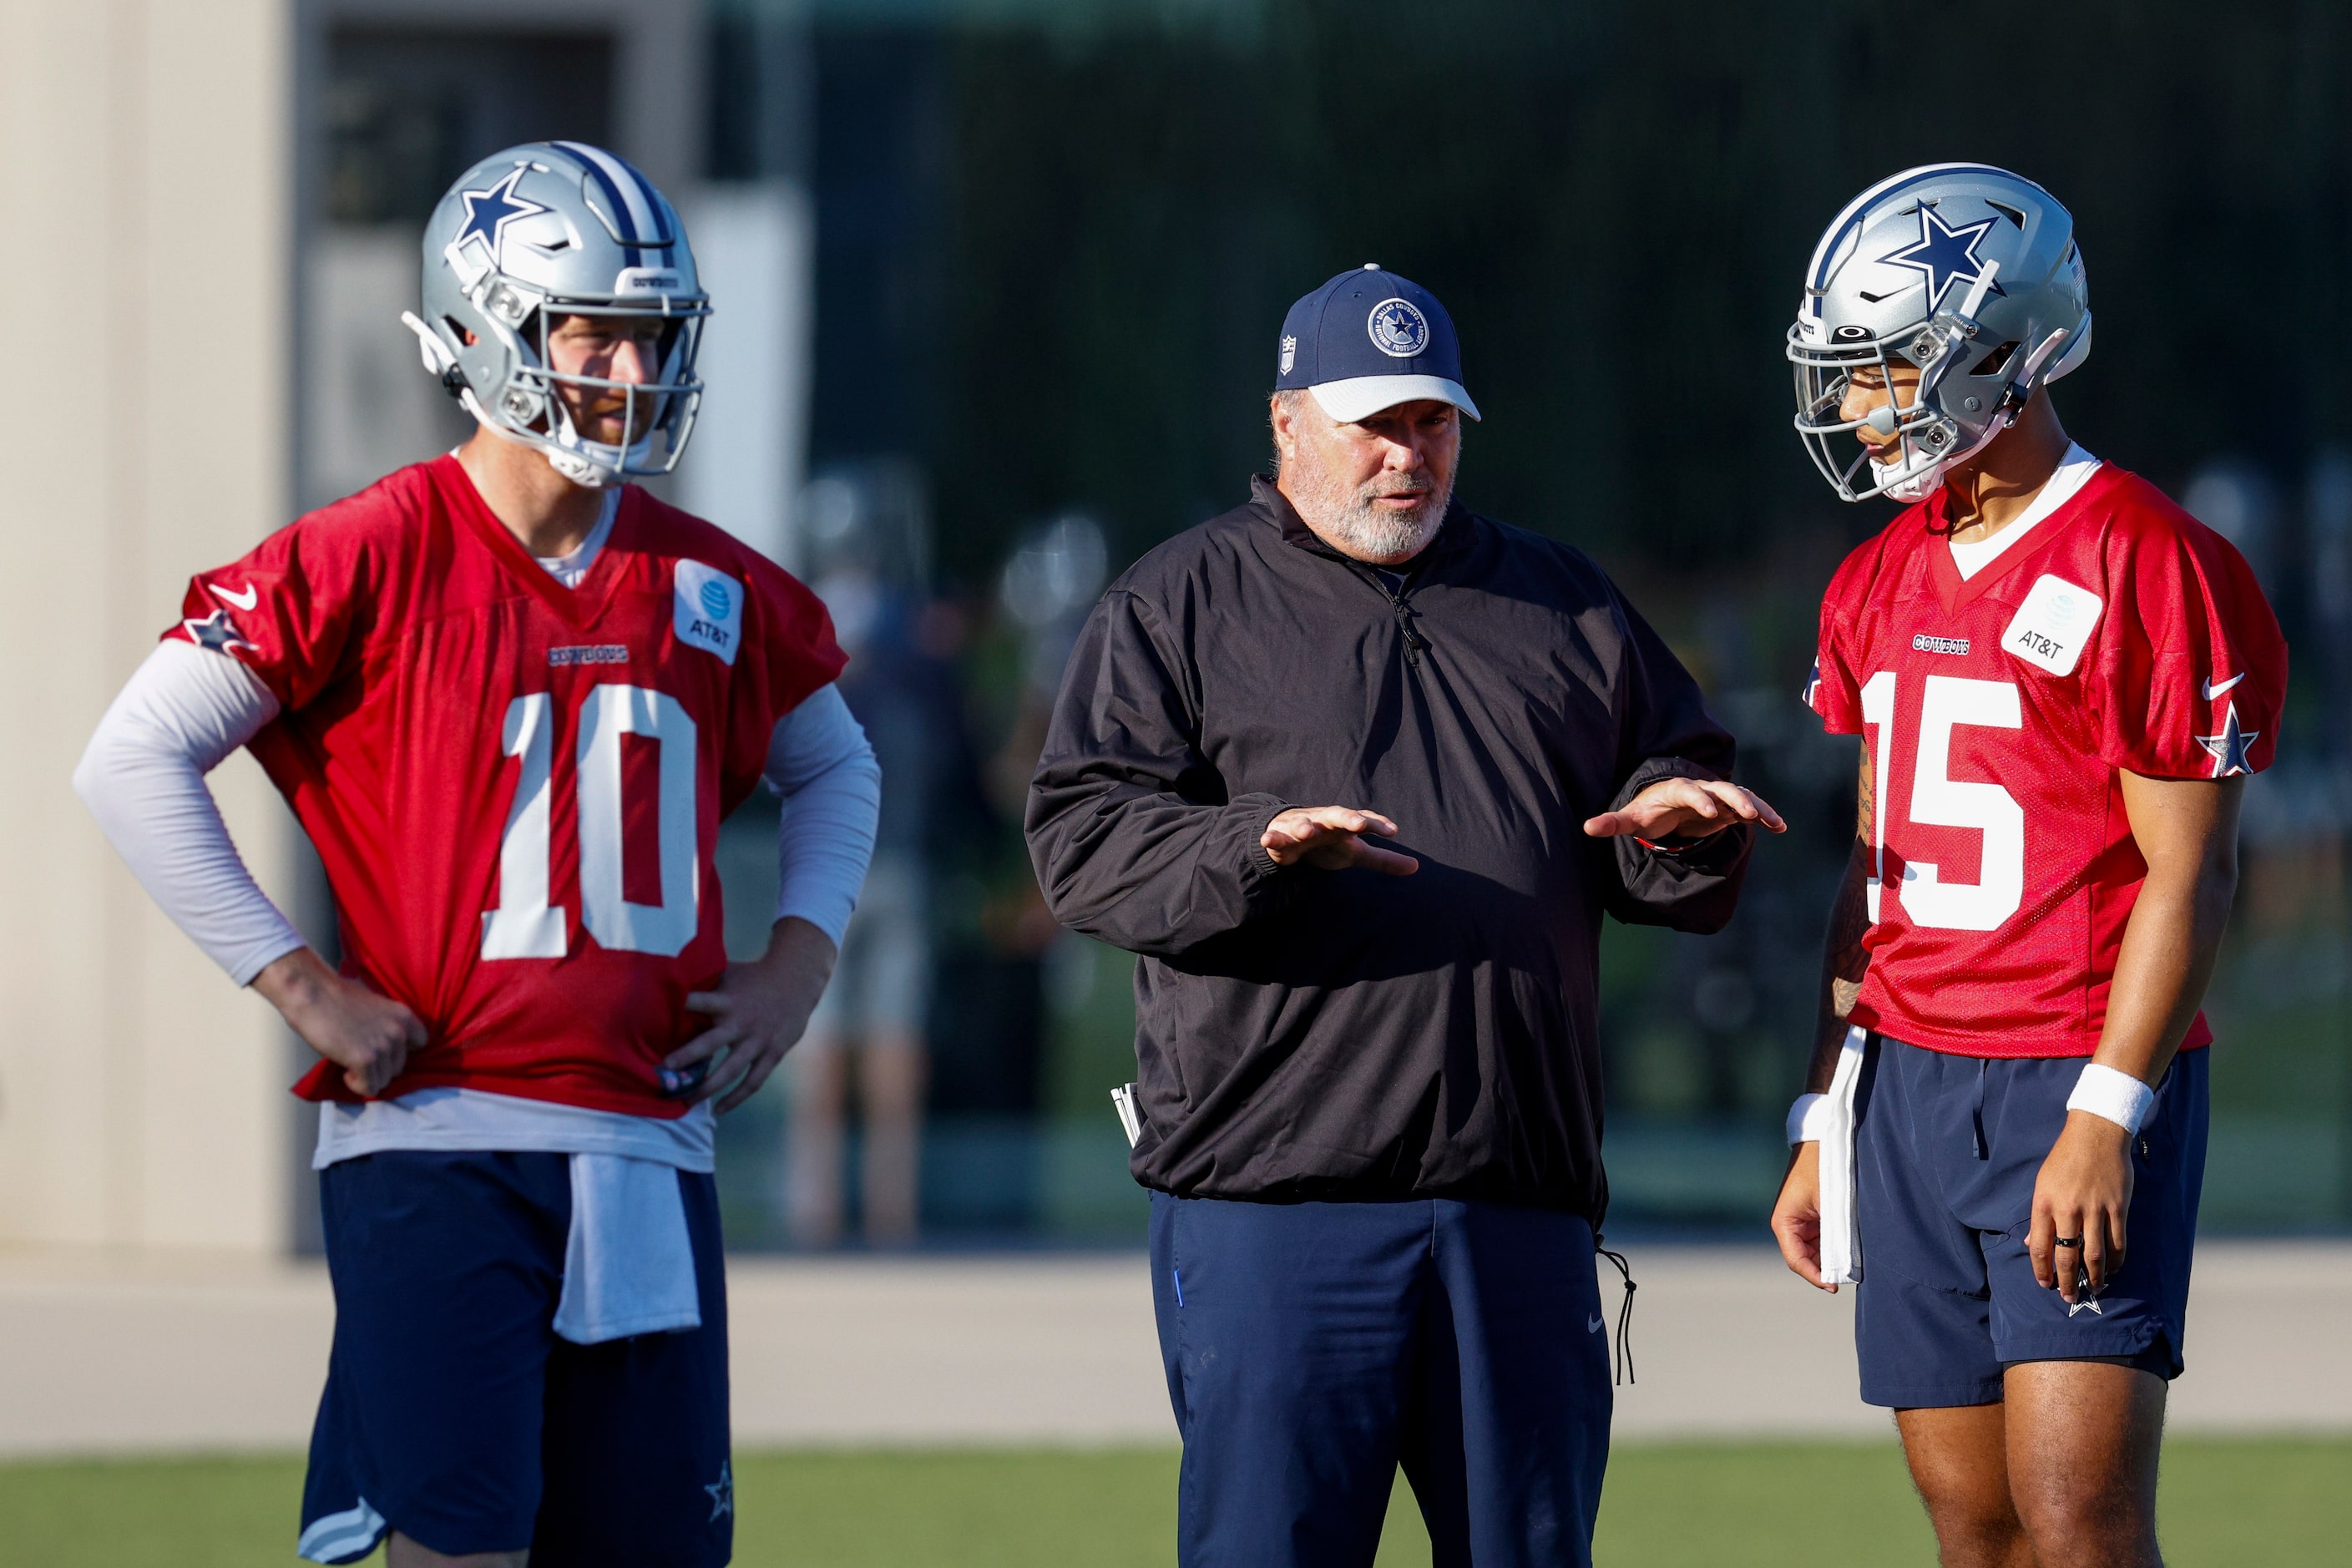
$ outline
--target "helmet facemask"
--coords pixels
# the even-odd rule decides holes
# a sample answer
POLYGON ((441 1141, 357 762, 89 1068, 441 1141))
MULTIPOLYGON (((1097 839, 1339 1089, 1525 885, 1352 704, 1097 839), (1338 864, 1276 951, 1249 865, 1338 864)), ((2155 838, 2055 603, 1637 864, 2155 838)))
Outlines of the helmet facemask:
POLYGON ((456 395, 476 419, 507 438, 539 448, 565 478, 588 488, 605 488, 631 478, 666 474, 673 470, 689 437, 704 386, 693 369, 708 305, 699 301, 656 310, 604 301, 543 298, 504 279, 492 279, 479 292, 479 315, 507 352, 505 381, 481 396, 460 379, 456 395), (569 315, 663 320, 666 324, 656 380, 629 382, 554 370, 547 339, 554 321, 569 315), (590 439, 575 426, 566 392, 583 405, 593 405, 607 394, 621 394, 624 431, 620 441, 608 443, 590 439))
POLYGON ((692 368, 707 306, 687 314, 558 300, 543 302, 515 332, 519 343, 499 403, 499 432, 541 448, 558 471, 584 487, 604 488, 627 478, 668 473, 680 457, 698 407, 703 385, 692 368), (632 382, 555 370, 548 339, 558 320, 575 315, 663 321, 655 380, 632 382), (614 393, 620 395, 623 432, 618 442, 592 440, 574 425, 573 404, 590 407, 614 393), (662 452, 654 454, 656 437, 662 437, 662 452))
POLYGON ((1910 503, 1935 492, 1948 468, 1975 455, 2014 419, 2031 381, 2010 376, 2019 369, 2016 343, 1985 344, 1974 313, 1994 280, 1999 264, 1989 263, 1964 304, 1882 339, 1853 324, 1838 327, 1826 344, 1812 342, 1796 327, 1789 333, 1787 353, 1794 367, 1798 435, 1819 469, 1845 501, 1882 495, 1910 503), (1854 372, 1874 366, 1888 399, 1860 419, 1845 419, 1843 407, 1854 372), (1858 435, 1864 427, 1897 439, 1892 460, 1881 461, 1858 435), (1894 371, 1898 361, 1919 373, 1907 403, 1894 371), (1850 456, 1841 460, 1834 443, 1850 441, 1850 456))

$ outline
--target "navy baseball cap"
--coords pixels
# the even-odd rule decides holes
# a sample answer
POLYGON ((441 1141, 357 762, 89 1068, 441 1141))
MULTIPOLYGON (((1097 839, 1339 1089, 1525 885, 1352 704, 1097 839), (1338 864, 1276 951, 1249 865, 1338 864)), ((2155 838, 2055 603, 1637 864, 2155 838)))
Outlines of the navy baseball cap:
POLYGON ((1351 424, 1402 403, 1427 399, 1450 403, 1474 420, 1481 416, 1462 384, 1458 340, 1449 315, 1433 296, 1416 284, 1370 263, 1340 274, 1293 304, 1283 321, 1276 390, 1308 389, 1330 417, 1351 424))

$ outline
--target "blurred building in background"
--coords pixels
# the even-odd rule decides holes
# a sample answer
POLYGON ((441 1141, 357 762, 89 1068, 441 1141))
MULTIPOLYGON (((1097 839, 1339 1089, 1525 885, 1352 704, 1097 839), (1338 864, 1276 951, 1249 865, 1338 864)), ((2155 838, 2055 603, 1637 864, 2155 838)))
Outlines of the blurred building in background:
MULTIPOLYGON (((1499 0, 1443 13, 1388 0, 730 0, 654 7, 603 0, 0 1, 0 197, 56 228, 73 303, 27 310, 33 353, 0 395, 36 457, 2 522, 37 590, 7 622, 9 750, 0 842, 0 1235, 279 1247, 299 1237, 306 1131, 281 1094, 299 1047, 152 915, 73 803, 65 777, 100 707, 173 610, 186 573, 464 433, 395 320, 416 286, 415 227, 453 174, 505 142, 571 135, 614 144, 677 197, 716 296, 705 417, 669 493, 821 582, 892 689, 866 721, 909 741, 898 846, 928 960, 919 1226, 929 1242, 1137 1240, 1142 1217, 1106 1091, 1131 1075, 1130 963, 1046 921, 1017 837, 1020 798, 1075 616, 1142 550, 1235 502, 1267 456, 1264 400, 1284 306, 1339 267, 1377 259, 1437 289, 1459 321, 1488 416, 1466 438, 1460 492, 1475 507, 1588 548, 1653 612, 1742 742, 1744 773, 1789 814, 1793 832, 1760 851, 1741 915, 1720 939, 1612 930, 1603 953, 1610 1159, 1620 1225, 1753 1227, 1780 1173, 1780 1117, 1802 1069, 1823 913, 1851 833, 1853 754, 1798 707, 1821 590, 1840 556, 1888 514, 1832 500, 1793 441, 1780 340, 1818 226, 1855 189, 1903 164, 1963 156, 2009 164, 2045 183, 2076 213, 2100 319, 2097 352, 2059 394, 2083 443, 2160 483, 2255 559, 2294 645, 2295 680, 2279 765, 2250 787, 2242 903, 2210 1006, 2220 1036, 2208 1223, 2273 1231, 2352 1226, 2352 1019, 2344 887, 2352 735, 2352 403, 2330 352, 2351 332, 2352 20, 2324 5, 2096 2, 2069 11, 2075 37, 2003 79, 1997 115, 1891 113, 1915 55, 1905 16, 1848 0, 1776 8, 1695 0, 1666 24, 1624 6, 1499 0)), ((721 1178, 738 1244, 789 1245, 793 1110, 782 1088, 730 1119, 721 1178)), ((242 759, 219 775, 241 843, 322 942, 332 922, 290 823, 242 759)), ((774 875, 764 796, 727 827, 730 942, 756 945, 774 875)), ((866 1162, 853 1094, 835 1171, 853 1221, 866 1162)))

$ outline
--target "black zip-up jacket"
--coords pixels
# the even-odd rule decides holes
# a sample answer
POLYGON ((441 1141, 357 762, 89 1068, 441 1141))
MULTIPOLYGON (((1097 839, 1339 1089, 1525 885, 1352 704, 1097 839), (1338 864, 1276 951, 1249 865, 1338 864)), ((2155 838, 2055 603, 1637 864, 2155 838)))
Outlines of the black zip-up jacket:
POLYGON ((1581 823, 1664 776, 1727 777, 1735 752, 1687 672, 1592 561, 1572 547, 1454 508, 1400 588, 1322 543, 1262 476, 1248 504, 1166 542, 1115 583, 1087 620, 1070 658, 1028 804, 1027 841, 1051 910, 1067 926, 1135 952, 1141 1134, 1131 1160, 1139 1182, 1179 1195, 1276 1201, 1476 1197, 1570 1209, 1598 1224, 1606 1205, 1596 1026, 1599 914, 1701 931, 1718 930, 1734 908, 1752 835, 1737 827, 1678 853, 1586 837, 1581 823), (1276 867, 1258 843, 1267 821, 1292 805, 1378 810, 1400 825, 1394 847, 1420 859, 1412 876, 1276 867))

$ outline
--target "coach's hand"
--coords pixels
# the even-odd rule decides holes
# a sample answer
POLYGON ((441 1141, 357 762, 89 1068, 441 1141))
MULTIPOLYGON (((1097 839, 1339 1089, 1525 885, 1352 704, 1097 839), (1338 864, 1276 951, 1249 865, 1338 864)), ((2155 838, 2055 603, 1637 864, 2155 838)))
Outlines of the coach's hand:
POLYGON ((1672 777, 1649 784, 1621 809, 1598 815, 1583 824, 1586 835, 1593 837, 1634 836, 1654 841, 1675 836, 1704 837, 1743 822, 1757 823, 1774 834, 1786 831, 1786 823, 1770 805, 1756 794, 1729 782, 1672 777))
POLYGON ((1820 1142, 1808 1141, 1796 1146, 1770 1220, 1770 1228, 1790 1269, 1811 1285, 1832 1294, 1838 1292, 1839 1284, 1822 1276, 1820 1253, 1820 1142))
POLYGON ((730 965, 717 991, 688 994, 685 1006, 713 1018, 711 1026, 664 1060, 667 1068, 679 1072, 708 1062, 707 1077, 681 1100, 688 1105, 717 1098, 716 1110, 723 1114, 743 1104, 761 1087, 791 1047, 798 1042, 831 974, 837 955, 834 942, 811 921, 789 916, 774 924, 767 952, 756 962, 730 965))
POLYGON ((2126 1244, 2126 1218, 2136 1178, 2130 1155, 2132 1134, 2117 1123, 2087 1111, 2073 1110, 2039 1173, 2032 1200, 2029 1247, 2037 1281, 2045 1289, 2055 1288, 2070 1305, 2103 1290, 2122 1266, 2126 1244), (2059 1238, 2079 1238, 2079 1246, 2058 1247, 2059 1238))
POLYGON ((427 1028, 407 1005, 336 973, 308 946, 279 956, 255 976, 251 987, 273 1004, 293 1030, 323 1058, 341 1068, 347 1087, 362 1097, 374 1098, 404 1070, 409 1052, 426 1044, 427 1028))
POLYGON ((1394 822, 1378 814, 1340 806, 1290 808, 1274 816, 1261 834, 1260 844, 1276 865, 1285 867, 1302 862, 1320 869, 1342 869, 1355 865, 1391 875, 1410 875, 1419 868, 1413 857, 1367 843, 1362 835, 1393 837, 1400 830, 1394 822))

